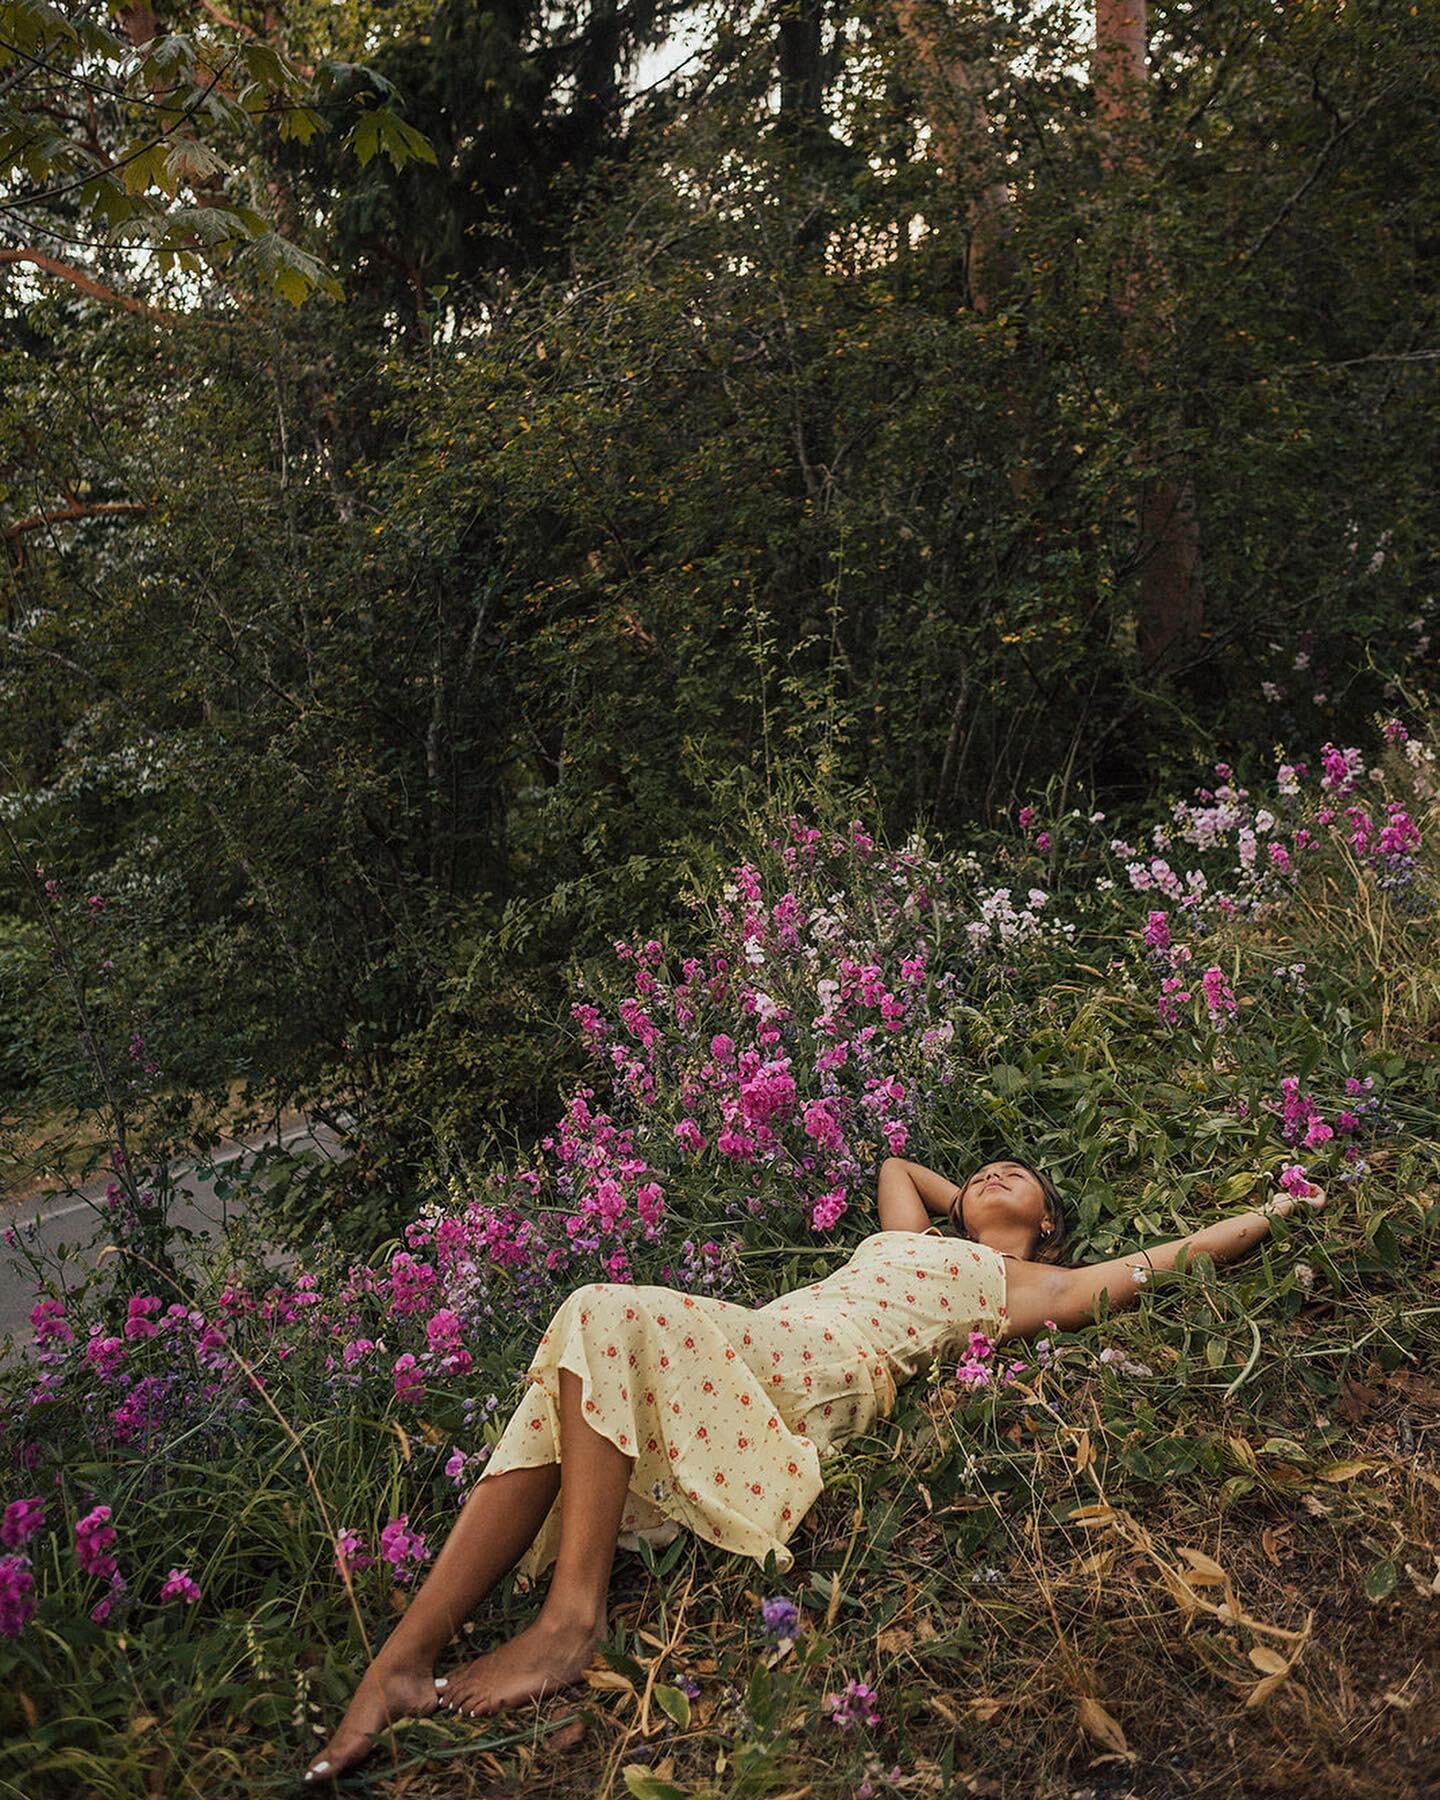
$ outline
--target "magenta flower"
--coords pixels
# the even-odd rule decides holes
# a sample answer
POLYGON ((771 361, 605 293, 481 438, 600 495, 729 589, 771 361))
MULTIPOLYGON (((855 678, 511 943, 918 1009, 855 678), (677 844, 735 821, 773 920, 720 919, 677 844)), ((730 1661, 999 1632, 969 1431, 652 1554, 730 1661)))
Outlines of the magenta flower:
POLYGON ((106 1505, 98 1505, 75 1524, 75 1555, 85 1573, 104 1579, 114 1575, 117 1568, 116 1558, 108 1552, 116 1540, 116 1531, 110 1523, 111 1509, 106 1505))
POLYGON ((396 1580, 408 1582, 422 1563, 429 1558, 424 1535, 408 1529, 408 1511, 390 1521, 381 1532, 381 1553, 393 1565, 396 1580))
POLYGON ((57 1298, 47 1298, 39 1301, 31 1310, 30 1321, 34 1329, 37 1344, 52 1338, 63 1343, 74 1342, 75 1333, 64 1320, 65 1302, 57 1298))
POLYGON ((111 1576, 111 1591, 95 1604, 90 1611, 90 1619, 96 1623, 104 1623, 109 1617, 118 1595, 124 1592, 126 1585, 123 1577, 117 1572, 111 1576))
POLYGON ((875 1725, 880 1722, 881 1715, 876 1702, 876 1691, 868 1684, 852 1680, 838 1693, 829 1693, 823 1699, 822 1706, 839 1729, 848 1732, 855 1724, 875 1725))
POLYGON ((814 1203, 811 1213, 811 1225, 817 1231, 829 1230, 848 1209, 843 1190, 835 1188, 819 1196, 814 1203))
POLYGON ((1160 1022, 1170 1026, 1177 1024, 1179 1020, 1179 1007, 1191 1001, 1191 993, 1184 988, 1183 976, 1173 975, 1163 978, 1161 995, 1156 1005, 1160 1022))
POLYGON ((98 1327, 87 1343, 84 1354, 87 1361, 101 1379, 108 1380, 119 1370, 126 1360, 127 1352, 123 1340, 116 1336, 100 1336, 98 1327))
POLYGON ((201 1597, 201 1590, 191 1578, 187 1570, 172 1568, 166 1580, 161 1587, 158 1598, 161 1604, 173 1599, 181 1599, 188 1605, 194 1605, 201 1597))
POLYGON ((133 1295, 127 1303, 127 1317, 122 1334, 127 1338, 148 1338, 155 1336, 157 1328, 148 1316, 160 1309, 163 1303, 159 1297, 133 1295))
POLYGON ((29 1558, 21 1553, 0 1557, 0 1634, 12 1639, 17 1637, 35 1613, 34 1582, 29 1558))
POLYGON ((343 1529, 337 1534, 334 1563, 337 1573, 344 1577, 348 1571, 352 1575, 372 1566, 375 1559, 366 1550, 363 1536, 348 1529, 343 1529))
POLYGON ((1201 987, 1211 1022, 1217 1029, 1222 1029, 1229 1016, 1235 1015, 1238 1009, 1236 1000, 1226 981, 1224 973, 1217 965, 1204 970, 1201 979, 1201 987))
POLYGON ((416 1357, 408 1352, 401 1355, 395 1362, 392 1373, 393 1387, 397 1398, 418 1402, 426 1392, 425 1383, 419 1371, 416 1357))
POLYGON ((0 1543, 11 1549, 22 1549, 43 1525, 43 1501, 39 1496, 26 1499, 18 1499, 7 1504, 0 1526, 0 1543))
POLYGON ((432 1315, 426 1326, 427 1339, 431 1350, 440 1355, 459 1348, 461 1343, 462 1327, 459 1316, 451 1309, 441 1308, 432 1315))

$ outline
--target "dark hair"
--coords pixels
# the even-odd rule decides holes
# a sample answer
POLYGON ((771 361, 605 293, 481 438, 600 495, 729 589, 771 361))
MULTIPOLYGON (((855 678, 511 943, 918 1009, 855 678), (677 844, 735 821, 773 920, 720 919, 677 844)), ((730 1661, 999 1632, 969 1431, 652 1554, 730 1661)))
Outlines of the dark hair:
POLYGON ((1069 1233, 1069 1221, 1064 1200, 1051 1177, 1042 1170, 1012 1152, 1003 1151, 997 1155, 984 1159, 960 1187, 949 1209, 950 1223, 960 1238, 970 1239, 972 1234, 964 1227, 962 1202, 964 1187, 977 1171, 992 1162, 1013 1162, 1026 1169, 1037 1181, 1044 1197, 1053 1223, 1053 1231, 1037 1237, 1037 1245, 1031 1260, 1054 1264, 1064 1264, 1063 1252, 1069 1233))

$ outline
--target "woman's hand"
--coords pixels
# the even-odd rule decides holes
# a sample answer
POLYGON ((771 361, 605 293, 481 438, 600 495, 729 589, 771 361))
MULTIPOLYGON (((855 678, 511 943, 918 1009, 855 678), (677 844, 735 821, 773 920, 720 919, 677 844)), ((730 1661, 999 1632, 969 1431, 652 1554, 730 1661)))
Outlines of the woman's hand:
POLYGON ((1325 1206, 1327 1198, 1325 1189, 1318 1184, 1310 1183, 1304 1192, 1297 1195, 1287 1193, 1270 1199, 1259 1209, 1264 1216, 1287 1216, 1298 1203, 1318 1211, 1325 1206))

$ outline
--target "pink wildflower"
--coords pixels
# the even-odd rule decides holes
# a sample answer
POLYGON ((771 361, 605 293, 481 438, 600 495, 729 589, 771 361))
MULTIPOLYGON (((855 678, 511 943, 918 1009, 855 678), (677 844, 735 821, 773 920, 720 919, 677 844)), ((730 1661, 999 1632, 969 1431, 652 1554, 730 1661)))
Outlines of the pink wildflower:
POLYGON ((22 1549, 43 1525, 43 1501, 39 1496, 12 1501, 7 1505, 0 1526, 0 1543, 11 1549, 22 1549))
POLYGON ((408 1513, 403 1513, 386 1524, 381 1533, 381 1553, 393 1566, 396 1579, 404 1583, 411 1579, 419 1566, 429 1557, 424 1535, 408 1528, 408 1513))
POLYGON ((18 1637, 35 1612, 34 1583, 29 1556, 12 1554, 0 1557, 0 1634, 12 1639, 18 1637))
POLYGON ((187 1570, 172 1568, 159 1593, 158 1599, 161 1604, 173 1599, 181 1599, 188 1605, 194 1605, 201 1597, 201 1590, 190 1576, 187 1570))
POLYGON ((392 1375, 394 1392, 398 1398, 417 1402, 424 1396, 426 1389, 414 1355, 408 1352, 401 1355, 394 1364, 392 1375))
POLYGON ((876 1691, 868 1684, 851 1680, 842 1691, 827 1694, 822 1701, 822 1707, 840 1730, 848 1732, 855 1724, 875 1725, 880 1722, 881 1715, 876 1703, 876 1691))
POLYGON ((113 1576, 117 1568, 116 1558, 108 1552, 116 1540, 116 1531, 110 1523, 112 1509, 107 1505, 98 1505, 75 1524, 75 1555, 84 1573, 103 1579, 113 1576))
POLYGON ((337 1535, 334 1563, 337 1572, 343 1576, 347 1571, 353 1574, 372 1566, 374 1559, 366 1550, 363 1536, 349 1529, 342 1529, 337 1535))

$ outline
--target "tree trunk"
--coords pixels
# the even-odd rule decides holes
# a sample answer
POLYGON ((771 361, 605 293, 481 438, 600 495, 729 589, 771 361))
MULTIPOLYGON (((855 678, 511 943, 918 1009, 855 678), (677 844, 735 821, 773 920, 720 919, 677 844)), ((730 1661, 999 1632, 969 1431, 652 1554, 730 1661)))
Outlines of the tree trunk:
POLYGON ((1011 199, 1008 181, 996 156, 991 120, 983 93, 965 62, 948 50, 943 41, 947 12, 932 0, 895 0, 895 15, 902 35, 911 47, 922 76, 934 147, 941 168, 961 191, 969 235, 965 274, 969 300, 976 311, 989 314, 1000 305, 1015 273, 1011 229, 1011 199))
MULTIPOLYGON (((1145 672, 1156 670, 1172 646, 1180 651, 1194 643, 1205 621, 1198 505, 1193 479, 1185 469, 1176 468, 1143 480, 1137 500, 1138 546, 1137 649, 1145 672)), ((1096 0, 1095 52, 1092 70, 1103 169, 1134 172, 1142 168, 1148 153, 1149 110, 1146 0, 1096 0)), ((1154 299, 1166 277, 1142 223, 1115 303, 1127 322, 1147 296, 1154 299)), ((1150 367, 1149 353, 1137 342, 1132 353, 1142 377, 1150 367)), ((1157 429, 1150 447, 1160 461, 1164 430, 1157 429)))

